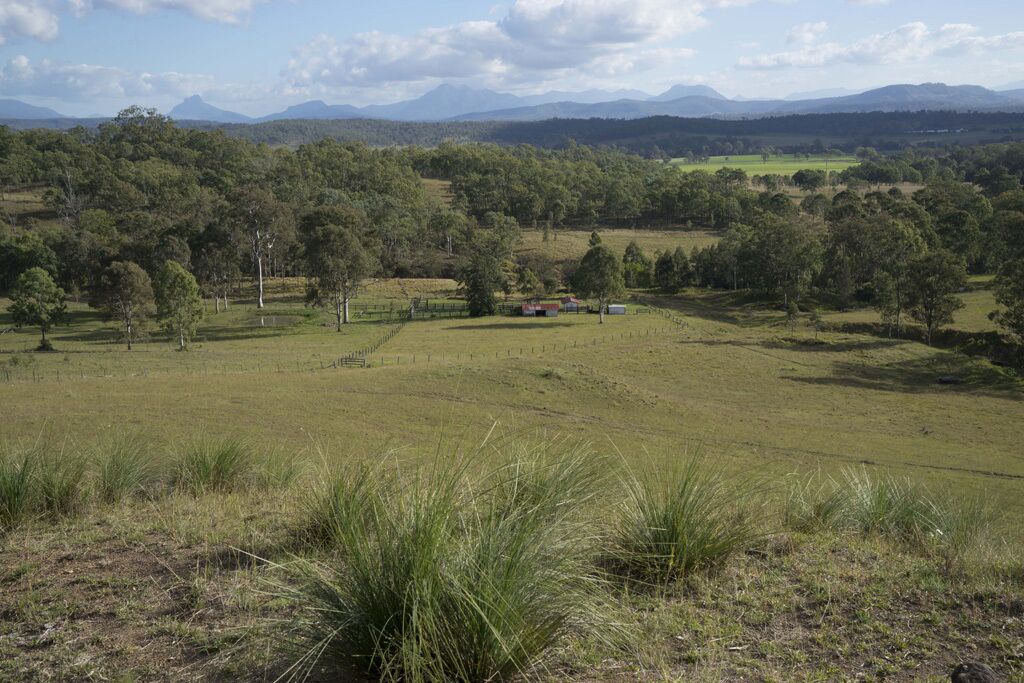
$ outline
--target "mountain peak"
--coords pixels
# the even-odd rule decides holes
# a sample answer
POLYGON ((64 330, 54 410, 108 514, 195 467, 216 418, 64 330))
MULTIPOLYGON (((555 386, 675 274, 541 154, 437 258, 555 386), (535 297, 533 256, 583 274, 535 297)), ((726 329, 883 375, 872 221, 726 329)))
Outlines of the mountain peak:
POLYGON ((659 102, 665 102, 693 96, 704 97, 720 100, 726 100, 726 98, 711 87, 704 85, 694 85, 676 84, 661 94, 651 98, 650 101, 659 102))
POLYGON ((244 123, 251 122, 251 118, 238 113, 218 108, 205 102, 199 94, 188 97, 170 111, 169 115, 173 118, 181 120, 188 120, 207 121, 219 123, 244 123))

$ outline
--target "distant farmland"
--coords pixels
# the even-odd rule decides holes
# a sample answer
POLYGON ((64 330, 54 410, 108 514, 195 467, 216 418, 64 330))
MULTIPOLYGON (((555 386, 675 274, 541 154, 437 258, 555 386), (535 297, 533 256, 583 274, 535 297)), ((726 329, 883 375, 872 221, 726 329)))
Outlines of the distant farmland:
POLYGON ((672 159, 671 164, 687 171, 702 170, 713 172, 723 168, 739 168, 751 175, 776 174, 790 176, 801 169, 840 171, 860 163, 853 157, 835 157, 827 160, 823 157, 815 156, 808 158, 802 156, 798 158, 794 155, 773 156, 765 163, 760 155, 736 155, 734 156, 712 156, 706 163, 702 162, 688 163, 685 158, 672 159))

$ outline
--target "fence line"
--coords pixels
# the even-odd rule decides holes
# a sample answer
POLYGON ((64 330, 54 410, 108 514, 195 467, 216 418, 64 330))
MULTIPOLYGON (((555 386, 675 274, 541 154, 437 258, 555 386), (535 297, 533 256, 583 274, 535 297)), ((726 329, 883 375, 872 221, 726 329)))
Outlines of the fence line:
POLYGON ((390 356, 382 354, 375 358, 368 358, 365 367, 382 367, 452 361, 457 362, 467 361, 472 362, 505 358, 517 358, 546 353, 550 351, 566 352, 573 349, 588 348, 601 345, 609 341, 619 341, 661 336, 681 331, 678 327, 666 327, 662 328, 646 328, 641 332, 640 330, 608 335, 581 341, 555 343, 538 345, 508 348, 491 352, 444 353, 438 354, 431 353, 404 355, 397 354, 390 356))

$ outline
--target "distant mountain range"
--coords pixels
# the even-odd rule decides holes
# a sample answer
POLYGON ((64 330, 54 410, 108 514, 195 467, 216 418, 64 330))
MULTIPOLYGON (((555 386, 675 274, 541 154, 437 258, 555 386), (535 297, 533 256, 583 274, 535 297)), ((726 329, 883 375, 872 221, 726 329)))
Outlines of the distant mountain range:
POLYGON ((46 119, 58 119, 66 117, 50 108, 40 107, 32 105, 13 99, 0 99, 0 118, 9 119, 23 119, 27 120, 46 119))
MULTIPOLYGON (((892 85, 861 92, 838 89, 793 94, 784 99, 730 99, 705 85, 677 85, 658 95, 650 95, 638 90, 564 92, 554 91, 528 97, 459 85, 442 85, 417 98, 390 104, 358 107, 346 104, 328 104, 320 100, 310 101, 261 117, 252 117, 213 106, 197 95, 188 98, 168 112, 173 119, 228 124, 247 124, 294 119, 319 120, 374 119, 401 121, 534 121, 558 118, 589 119, 633 119, 654 116, 737 119, 802 114, 925 111, 1024 112, 1024 84, 1009 84, 1004 90, 996 91, 973 85, 950 86, 938 82, 918 85, 892 85)), ((66 118, 52 110, 9 99, 0 101, 0 119, 36 120, 66 118)))
POLYGON ((948 111, 1024 111, 1024 97, 1017 91, 996 92, 977 86, 949 86, 942 84, 892 85, 852 95, 795 100, 734 100, 704 95, 691 95, 669 100, 651 98, 644 100, 627 99, 587 105, 570 102, 473 113, 455 117, 460 120, 532 121, 553 118, 611 118, 630 119, 661 115, 681 117, 710 117, 743 118, 816 113, 845 113, 941 110, 948 111))

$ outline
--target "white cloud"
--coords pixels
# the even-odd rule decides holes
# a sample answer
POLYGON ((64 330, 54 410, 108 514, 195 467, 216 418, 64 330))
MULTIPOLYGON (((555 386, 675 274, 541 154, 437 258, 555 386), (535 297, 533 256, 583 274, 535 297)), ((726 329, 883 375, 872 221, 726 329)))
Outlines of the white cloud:
POLYGON ((0 0, 0 46, 12 37, 25 37, 40 40, 50 40, 56 37, 58 30, 58 18, 52 10, 50 3, 43 0, 0 0))
POLYGON ((80 15, 88 12, 95 8, 106 8, 127 11, 138 14, 144 14, 159 10, 173 10, 185 12, 203 20, 232 24, 241 23, 257 4, 266 0, 67 0, 75 12, 80 15))
POLYGON ((213 87, 213 78, 208 76, 171 72, 157 73, 135 72, 115 67, 87 64, 62 64, 46 60, 34 62, 25 56, 15 56, 0 68, 0 93, 7 96, 27 96, 47 98, 58 98, 69 101, 83 101, 143 97, 182 97, 213 87))
POLYGON ((469 21, 445 27, 423 29, 408 37, 376 32, 358 34, 340 41, 324 34, 295 50, 284 75, 292 87, 311 88, 387 87, 397 84, 446 79, 473 79, 494 85, 531 79, 537 82, 571 69, 579 78, 598 73, 619 75, 650 69, 693 54, 685 48, 661 48, 656 45, 706 25, 702 14, 707 8, 749 4, 754 0, 516 0, 499 20, 469 21))
POLYGON ((850 44, 810 42, 792 51, 741 58, 737 66, 746 69, 773 69, 795 67, 823 67, 843 63, 866 64, 900 64, 924 60, 933 57, 1024 48, 1024 31, 985 37, 978 34, 978 28, 967 24, 947 24, 934 31, 922 22, 914 22, 882 34, 876 34, 850 44))
POLYGON ((38 40, 53 40, 59 33, 59 12, 68 11, 78 16, 82 16, 98 8, 110 9, 142 14, 160 10, 182 11, 203 20, 231 24, 242 23, 255 6, 270 0, 0 0, 0 46, 12 38, 20 37, 38 40))
POLYGON ((828 30, 828 23, 823 21, 800 24, 791 28, 787 35, 787 42, 807 45, 815 42, 823 34, 828 30))

